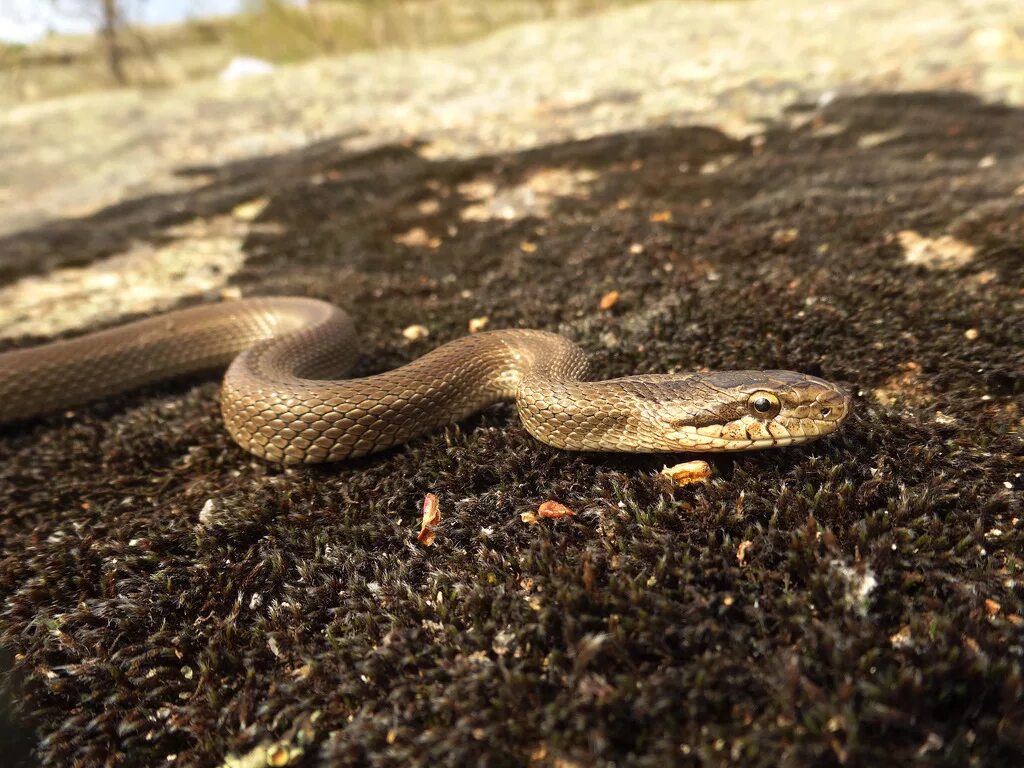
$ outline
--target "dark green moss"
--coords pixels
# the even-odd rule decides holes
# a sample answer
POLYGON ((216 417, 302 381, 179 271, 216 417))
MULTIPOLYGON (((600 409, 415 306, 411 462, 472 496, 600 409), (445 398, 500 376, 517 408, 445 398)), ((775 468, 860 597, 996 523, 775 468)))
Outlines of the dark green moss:
POLYGON ((465 332, 468 319, 486 314, 494 327, 529 326, 565 332, 592 352, 598 377, 696 367, 783 367, 824 375, 857 392, 856 413, 842 433, 805 449, 710 458, 717 476, 708 484, 668 492, 655 476, 666 457, 571 455, 533 442, 506 405, 399 450, 349 464, 287 471, 249 458, 222 431, 213 379, 164 386, 0 432, 1 637, 20 674, 18 714, 36 727, 43 764, 123 765, 210 764, 278 737, 306 750, 301 764, 444 765, 574 762, 580 765, 1010 765, 1023 758, 1020 441, 1024 330, 1020 320, 1024 198, 1018 193, 1024 113, 955 95, 922 94, 837 101, 799 128, 774 127, 762 145, 691 127, 620 135, 467 162, 430 162, 403 147, 341 157, 334 141, 297 154, 218 169, 214 181, 194 195, 136 200, 83 221, 67 221, 0 241, 8 278, 68 260, 90 261, 183 217, 215 214, 257 194, 273 195, 263 217, 281 232, 250 237, 246 270, 236 281, 247 293, 309 293, 338 302, 360 319, 367 341, 363 372, 387 369, 465 332), (593 171, 594 179, 555 201, 548 218, 463 222, 461 182, 478 179, 513 185, 549 168, 593 171), (906 265, 894 234, 953 235, 979 247, 973 262, 949 271, 906 265), (432 549, 416 544, 419 505, 427 491, 439 495, 443 519, 432 549), (577 510, 575 518, 526 525, 519 516, 549 498, 577 510), (393 238, 415 226, 443 240, 438 249, 402 247, 393 238), (430 339, 409 344, 397 331, 412 322, 430 326, 430 339), (599 311, 599 298, 613 288, 622 294, 612 311, 599 311))

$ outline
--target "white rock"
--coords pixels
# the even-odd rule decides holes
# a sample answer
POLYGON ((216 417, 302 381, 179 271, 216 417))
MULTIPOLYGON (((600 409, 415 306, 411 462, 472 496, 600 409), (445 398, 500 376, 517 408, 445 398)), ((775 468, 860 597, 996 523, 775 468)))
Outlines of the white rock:
POLYGON ((221 72, 218 77, 222 81, 235 81, 254 76, 263 76, 274 72, 276 68, 273 64, 265 60, 253 57, 243 56, 235 56, 221 72))

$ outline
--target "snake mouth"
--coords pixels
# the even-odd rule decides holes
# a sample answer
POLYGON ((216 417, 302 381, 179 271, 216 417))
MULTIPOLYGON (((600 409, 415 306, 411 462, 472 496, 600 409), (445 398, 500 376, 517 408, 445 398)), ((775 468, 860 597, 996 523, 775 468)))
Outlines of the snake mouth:
POLYGON ((699 434, 695 428, 671 432, 666 435, 676 446, 672 450, 702 452, 732 452, 763 449, 807 443, 817 439, 827 433, 823 431, 819 434, 809 435, 794 435, 762 438, 730 439, 699 434))
POLYGON ((666 438, 674 444, 674 450, 693 451, 725 452, 757 450, 810 443, 837 430, 849 415, 849 397, 844 393, 839 392, 818 407, 814 418, 784 418, 764 421, 746 417, 723 424, 695 425, 677 425, 675 429, 666 432, 666 438))
POLYGON ((830 422, 828 427, 814 434, 794 434, 775 437, 762 437, 741 439, 718 437, 700 434, 694 429, 686 429, 670 432, 666 436, 676 444, 674 451, 707 451, 711 452, 756 451, 789 445, 798 445, 815 440, 837 429, 836 422, 830 422))

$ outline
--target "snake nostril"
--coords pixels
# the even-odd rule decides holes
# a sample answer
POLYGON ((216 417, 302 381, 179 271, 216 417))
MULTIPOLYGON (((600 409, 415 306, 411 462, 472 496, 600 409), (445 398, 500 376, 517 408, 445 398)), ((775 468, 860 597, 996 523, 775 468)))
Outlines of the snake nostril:
POLYGON ((828 416, 831 412, 831 408, 829 407, 822 407, 820 413, 823 418, 828 416))

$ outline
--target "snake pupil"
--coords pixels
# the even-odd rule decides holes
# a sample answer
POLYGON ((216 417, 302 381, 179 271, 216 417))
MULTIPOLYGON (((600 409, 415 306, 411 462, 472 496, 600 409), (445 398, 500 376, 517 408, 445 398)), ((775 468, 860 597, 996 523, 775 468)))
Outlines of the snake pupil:
POLYGON ((767 398, 763 397, 759 397, 753 403, 755 410, 761 413, 767 413, 771 408, 771 403, 767 398))

